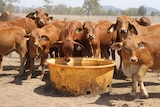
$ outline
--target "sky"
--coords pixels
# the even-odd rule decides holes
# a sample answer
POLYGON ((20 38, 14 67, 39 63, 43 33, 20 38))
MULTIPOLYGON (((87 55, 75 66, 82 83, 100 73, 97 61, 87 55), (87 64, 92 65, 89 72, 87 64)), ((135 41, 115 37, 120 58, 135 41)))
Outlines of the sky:
MULTIPOLYGON (((102 6, 107 5, 111 5, 115 7, 123 9, 132 8, 137 8, 142 5, 146 7, 152 7, 157 9, 160 10, 160 0, 100 0, 99 2, 102 6)), ((72 7, 81 7, 83 5, 84 1, 85 0, 51 0, 53 1, 52 5, 64 4, 69 7, 71 6, 72 7)), ((45 2, 43 1, 45 0, 20 0, 20 1, 19 5, 22 6, 30 7, 34 6, 35 7, 39 7, 43 6, 45 2)))

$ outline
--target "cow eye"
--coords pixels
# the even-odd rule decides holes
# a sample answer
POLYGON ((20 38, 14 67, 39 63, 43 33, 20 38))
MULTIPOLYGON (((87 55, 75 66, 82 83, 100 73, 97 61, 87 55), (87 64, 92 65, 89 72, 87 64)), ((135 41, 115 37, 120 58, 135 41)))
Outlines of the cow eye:
POLYGON ((77 27, 76 32, 80 32, 82 29, 83 28, 78 28, 77 27))
POLYGON ((129 22, 130 21, 126 21, 127 25, 129 22))
POLYGON ((125 51, 129 52, 129 51, 128 47, 124 47, 125 51))
POLYGON ((143 43, 139 43, 138 45, 139 49, 144 49, 145 47, 143 43))
POLYGON ((121 21, 117 21, 118 24, 122 24, 122 22, 121 21))
POLYGON ((47 40, 46 36, 41 36, 41 40, 47 41, 47 40))

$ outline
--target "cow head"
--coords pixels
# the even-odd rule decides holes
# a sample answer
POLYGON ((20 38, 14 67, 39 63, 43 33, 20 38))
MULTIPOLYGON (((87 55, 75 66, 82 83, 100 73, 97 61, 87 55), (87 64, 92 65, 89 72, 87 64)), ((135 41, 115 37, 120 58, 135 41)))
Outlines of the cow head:
POLYGON ((88 40, 93 40, 95 37, 94 32, 96 25, 96 24, 90 21, 85 21, 83 25, 84 33, 86 36, 88 40))
POLYGON ((39 9, 34 12, 29 13, 26 17, 30 18, 34 20, 38 28, 39 27, 40 28, 48 24, 48 22, 50 22, 53 18, 53 17, 48 15, 48 13, 47 13, 43 10, 41 9, 39 9))
POLYGON ((43 33, 39 30, 41 29, 35 29, 35 30, 31 32, 31 33, 26 36, 25 37, 29 38, 28 43, 28 48, 30 52, 31 50, 32 55, 37 58, 39 58, 42 53, 46 53, 46 56, 49 51, 49 39, 47 35, 45 34, 47 33, 43 33))
POLYGON ((137 35, 138 33, 135 26, 131 23, 132 19, 130 17, 126 16, 119 16, 118 18, 117 16, 117 20, 116 23, 111 25, 107 31, 109 33, 116 31, 118 31, 116 32, 120 35, 117 35, 121 37, 119 37, 120 39, 121 42, 123 40, 127 37, 128 33, 132 33, 137 35))
POLYGON ((138 56, 139 55, 138 52, 139 52, 144 49, 145 49, 145 48, 147 45, 147 43, 143 41, 137 41, 132 37, 127 37, 127 39, 123 40, 125 41, 114 43, 111 47, 111 49, 116 50, 121 50, 121 53, 123 60, 126 59, 128 60, 128 62, 134 63, 139 61, 138 56))
POLYGON ((77 49, 75 50, 80 51, 83 47, 84 49, 84 46, 78 42, 77 42, 73 40, 67 39, 62 40, 64 41, 58 41, 54 44, 52 45, 55 47, 61 48, 60 49, 60 50, 62 53, 64 57, 65 61, 69 62, 71 57, 72 57, 74 49, 74 47, 77 47, 77 49))

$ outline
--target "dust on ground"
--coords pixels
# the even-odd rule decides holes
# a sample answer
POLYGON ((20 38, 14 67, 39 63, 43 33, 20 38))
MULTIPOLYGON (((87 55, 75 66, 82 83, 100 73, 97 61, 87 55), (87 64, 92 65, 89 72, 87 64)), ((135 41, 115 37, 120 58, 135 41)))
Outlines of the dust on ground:
MULTIPOLYGON (((64 93, 62 93, 57 90, 51 85, 48 70, 46 67, 46 72, 45 76, 43 80, 37 79, 38 75, 40 75, 40 71, 37 69, 35 69, 32 79, 26 80, 26 73, 21 77, 16 77, 16 74, 18 74, 19 64, 20 66, 20 60, 18 56, 16 56, 12 55, 11 58, 7 57, 4 57, 3 64, 3 72, 0 73, 0 107, 159 107, 160 101, 160 74, 158 73, 154 73, 148 72, 145 76, 144 80, 145 82, 145 86, 148 92, 150 97, 147 99, 143 99, 140 94, 139 89, 139 87, 137 87, 137 97, 134 99, 131 98, 129 94, 131 90, 131 80, 129 79, 123 80, 125 79, 113 79, 112 90, 113 91, 109 93, 105 93, 101 95, 83 95, 75 97, 64 93)), ((36 64, 39 64, 38 60, 36 64)))

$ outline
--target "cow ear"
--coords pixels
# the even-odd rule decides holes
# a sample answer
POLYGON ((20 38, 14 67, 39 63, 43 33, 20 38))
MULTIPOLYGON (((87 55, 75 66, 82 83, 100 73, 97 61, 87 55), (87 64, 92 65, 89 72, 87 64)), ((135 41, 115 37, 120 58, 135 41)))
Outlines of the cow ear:
POLYGON ((41 40, 45 41, 49 41, 49 38, 47 36, 43 35, 41 36, 41 40))
POLYGON ((32 19, 32 20, 36 20, 37 18, 34 16, 32 16, 28 17, 32 19))
POLYGON ((23 37, 27 40, 29 40, 31 36, 28 34, 23 37))
POLYGON ((142 41, 138 43, 138 48, 140 49, 144 49, 147 45, 147 43, 142 41))
POLYGON ((51 16, 46 19, 50 22, 53 20, 53 17, 51 16))
POLYGON ((113 24, 108 28, 107 33, 111 33, 115 31, 116 31, 117 27, 117 24, 113 24))
POLYGON ((133 34, 138 35, 138 33, 134 25, 130 23, 129 24, 129 31, 130 29, 131 33, 135 33, 133 34))
POLYGON ((110 48, 113 50, 121 50, 123 47, 123 42, 117 42, 113 44, 113 46, 112 44, 110 48))

